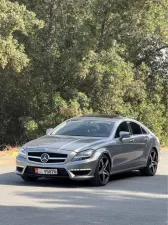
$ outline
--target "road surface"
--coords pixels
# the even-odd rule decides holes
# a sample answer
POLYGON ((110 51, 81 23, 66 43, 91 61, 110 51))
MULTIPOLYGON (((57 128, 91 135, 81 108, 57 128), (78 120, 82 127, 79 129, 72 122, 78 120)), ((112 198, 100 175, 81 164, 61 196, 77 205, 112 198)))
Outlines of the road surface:
POLYGON ((0 225, 85 225, 164 225, 168 224, 168 151, 163 151, 158 171, 156 177, 145 177, 140 175, 139 172, 134 172, 112 176, 110 181, 106 187, 92 187, 86 182, 74 182, 66 180, 56 180, 46 179, 40 180, 34 183, 30 183, 26 184, 21 178, 13 173, 15 166, 0 166, 0 225))

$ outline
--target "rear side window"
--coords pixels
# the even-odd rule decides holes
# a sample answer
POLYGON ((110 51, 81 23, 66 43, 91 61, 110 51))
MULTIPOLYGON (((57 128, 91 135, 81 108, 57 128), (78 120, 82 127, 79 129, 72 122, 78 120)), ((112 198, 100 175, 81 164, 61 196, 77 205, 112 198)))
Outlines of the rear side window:
POLYGON ((143 134, 147 134, 147 131, 143 128, 141 127, 142 132, 143 134))
POLYGON ((129 128, 127 122, 122 122, 118 127, 116 133, 115 138, 119 138, 121 136, 119 135, 121 131, 129 132, 129 128))
POLYGON ((142 134, 142 131, 140 125, 137 124, 133 122, 130 122, 131 129, 133 134, 135 135, 138 134, 142 134))

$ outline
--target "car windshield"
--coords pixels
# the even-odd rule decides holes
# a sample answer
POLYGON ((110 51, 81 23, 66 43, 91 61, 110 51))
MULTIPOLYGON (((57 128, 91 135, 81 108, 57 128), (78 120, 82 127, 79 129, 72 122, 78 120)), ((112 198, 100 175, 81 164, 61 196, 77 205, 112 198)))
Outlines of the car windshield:
POLYGON ((59 125, 52 133, 52 135, 57 135, 74 136, 78 136, 95 137, 108 137, 110 134, 113 128, 114 124, 114 122, 107 120, 109 121, 99 120, 69 120, 71 121, 67 121, 59 125))

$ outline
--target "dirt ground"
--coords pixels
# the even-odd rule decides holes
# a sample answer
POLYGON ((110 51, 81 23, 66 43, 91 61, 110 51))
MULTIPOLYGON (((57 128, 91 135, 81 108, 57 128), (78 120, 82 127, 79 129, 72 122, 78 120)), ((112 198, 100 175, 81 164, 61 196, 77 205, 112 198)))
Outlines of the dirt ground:
POLYGON ((168 146, 164 146, 163 148, 162 146, 162 150, 168 150, 168 146))

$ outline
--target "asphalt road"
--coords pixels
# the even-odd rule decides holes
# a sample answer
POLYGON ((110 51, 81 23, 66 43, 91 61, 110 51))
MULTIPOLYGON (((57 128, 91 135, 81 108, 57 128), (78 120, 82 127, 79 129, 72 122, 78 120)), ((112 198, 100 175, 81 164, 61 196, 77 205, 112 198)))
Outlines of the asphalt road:
POLYGON ((112 176, 110 181, 106 187, 92 187, 86 182, 78 183, 65 180, 42 180, 29 184, 24 183, 18 176, 13 173, 14 169, 14 166, 0 166, 0 225, 84 225, 164 225, 168 224, 168 150, 162 153, 160 165, 156 177, 143 177, 137 172, 126 173, 126 174, 112 176))

